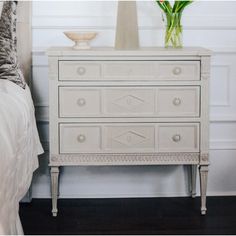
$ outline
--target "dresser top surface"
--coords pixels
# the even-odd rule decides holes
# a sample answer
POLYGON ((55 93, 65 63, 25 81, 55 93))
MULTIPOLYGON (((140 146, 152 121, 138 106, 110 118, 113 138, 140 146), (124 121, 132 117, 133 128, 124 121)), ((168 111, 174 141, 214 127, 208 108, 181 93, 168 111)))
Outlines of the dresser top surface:
POLYGON ((179 49, 171 49, 173 48, 168 49, 161 47, 146 47, 140 48, 136 50, 116 50, 115 48, 109 47, 100 47, 92 48, 88 50, 75 50, 71 47, 52 47, 47 50, 47 55, 52 56, 107 56, 134 56, 132 57, 139 56, 173 56, 209 56, 211 55, 211 51, 207 49, 199 47, 186 47, 179 49))

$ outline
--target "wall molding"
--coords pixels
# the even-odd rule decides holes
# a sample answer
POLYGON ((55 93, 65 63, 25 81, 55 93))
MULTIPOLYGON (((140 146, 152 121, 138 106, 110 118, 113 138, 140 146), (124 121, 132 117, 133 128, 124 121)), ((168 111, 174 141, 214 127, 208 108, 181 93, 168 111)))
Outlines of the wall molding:
MULTIPOLYGON (((50 29, 71 29, 106 30, 115 30, 116 24, 116 15, 112 16, 96 15, 75 15, 66 14, 62 15, 33 15, 33 21, 32 28, 33 30, 50 29)), ((184 29, 189 30, 236 30, 236 19, 235 15, 197 15, 193 16, 189 15, 185 15, 183 23, 184 29)), ((160 12, 157 12, 157 14, 152 14, 148 16, 140 15, 138 19, 139 21, 139 26, 138 26, 140 30, 160 30, 164 29, 164 24, 160 12), (155 21, 152 20, 155 19, 155 21)))
POLYGON ((210 116, 210 122, 213 123, 235 123, 236 121, 236 114, 232 114, 228 115, 216 115, 210 116))
POLYGON ((221 54, 225 54, 229 55, 232 54, 236 54, 236 47, 212 47, 209 49, 211 49, 213 53, 213 57, 215 55, 221 54))
POLYGON ((225 80, 226 84, 226 101, 224 102, 218 103, 214 103, 214 101, 211 103, 210 104, 211 107, 229 107, 231 106, 230 93, 230 79, 231 65, 227 64, 226 65, 222 64, 213 64, 212 63, 211 68, 225 68, 226 70, 226 76, 225 80))
POLYGON ((210 143, 210 150, 236 150, 236 140, 211 140, 210 143))
MULTIPOLYGON (((42 68, 46 68, 44 67, 48 68, 48 64, 32 64, 32 68, 37 67, 35 68, 40 68, 41 67, 42 68)), ((44 54, 46 53, 41 53, 44 54)))
MULTIPOLYGON (((90 26, 72 26, 74 25, 60 26, 49 25, 47 26, 32 26, 32 30, 76 30, 80 31, 81 30, 102 31, 107 30, 114 31, 116 30, 115 26, 90 26)), ((184 30, 208 30, 206 31, 212 30, 223 31, 227 30, 230 31, 234 31, 236 30, 236 26, 186 26, 185 25, 184 30)), ((163 30, 164 30, 164 27, 162 26, 138 26, 138 30, 143 31, 163 30)))

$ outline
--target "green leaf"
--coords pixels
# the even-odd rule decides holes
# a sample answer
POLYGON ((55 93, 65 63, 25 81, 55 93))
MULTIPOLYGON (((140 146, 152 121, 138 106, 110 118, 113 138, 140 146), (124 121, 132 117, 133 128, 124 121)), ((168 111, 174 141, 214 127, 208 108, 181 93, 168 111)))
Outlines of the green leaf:
POLYGON ((156 2, 163 11, 166 12, 165 6, 161 3, 160 2, 159 0, 156 0, 156 2))
POLYGON ((164 1, 163 4, 165 4, 167 9, 168 14, 169 13, 172 13, 172 7, 170 3, 168 2, 170 1, 164 1))
POLYGON ((180 5, 179 3, 177 10, 176 8, 176 12, 182 12, 186 6, 187 6, 193 2, 194 1, 180 1, 180 5))
POLYGON ((156 2, 159 6, 165 13, 169 13, 169 15, 172 11, 172 7, 170 3, 168 2, 170 1, 165 1, 161 3, 160 0, 156 0, 156 2))

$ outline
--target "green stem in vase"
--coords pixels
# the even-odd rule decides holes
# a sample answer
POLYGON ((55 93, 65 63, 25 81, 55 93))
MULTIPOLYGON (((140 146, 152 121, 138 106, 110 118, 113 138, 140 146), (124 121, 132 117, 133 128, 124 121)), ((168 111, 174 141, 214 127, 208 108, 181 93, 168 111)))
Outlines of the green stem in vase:
POLYGON ((166 13, 166 18, 167 22, 165 40, 165 47, 169 47, 180 48, 182 47, 182 34, 181 17, 181 13, 172 13, 170 14, 166 13))

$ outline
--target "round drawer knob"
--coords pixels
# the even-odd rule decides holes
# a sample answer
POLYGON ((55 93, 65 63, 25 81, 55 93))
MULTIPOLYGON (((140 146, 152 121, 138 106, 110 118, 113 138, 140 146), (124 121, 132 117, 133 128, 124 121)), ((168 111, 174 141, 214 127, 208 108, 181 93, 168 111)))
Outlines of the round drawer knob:
POLYGON ((77 73, 80 75, 84 75, 86 73, 86 69, 84 67, 80 67, 77 69, 77 73))
POLYGON ((172 72, 173 72, 174 75, 180 75, 182 71, 180 67, 175 67, 172 72))
POLYGON ((86 138, 85 135, 81 134, 80 135, 79 134, 77 138, 78 142, 82 143, 85 142, 86 138))
POLYGON ((181 99, 179 98, 174 98, 173 101, 173 103, 175 106, 179 106, 181 103, 181 99))
POLYGON ((179 142, 181 140, 181 136, 178 134, 177 134, 173 136, 172 139, 174 142, 179 142))
POLYGON ((79 98, 77 101, 78 106, 84 106, 86 104, 86 100, 83 98, 79 98))

